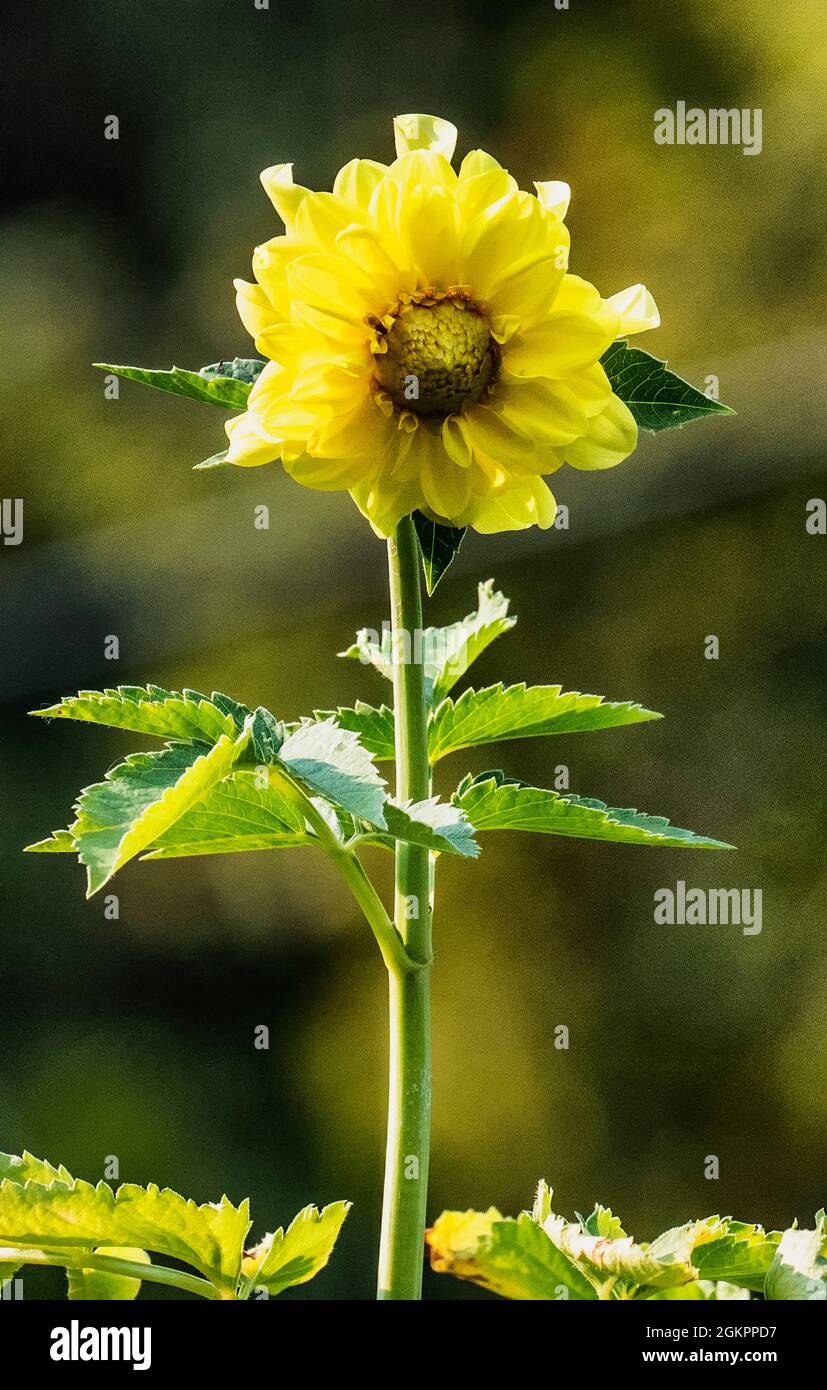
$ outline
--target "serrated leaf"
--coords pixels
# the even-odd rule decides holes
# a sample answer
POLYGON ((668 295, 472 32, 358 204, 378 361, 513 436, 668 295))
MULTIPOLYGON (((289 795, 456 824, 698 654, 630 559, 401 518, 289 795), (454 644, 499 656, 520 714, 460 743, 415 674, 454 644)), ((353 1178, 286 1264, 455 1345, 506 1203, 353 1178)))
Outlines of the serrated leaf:
POLYGON ((777 1251, 780 1232, 766 1233, 760 1226, 728 1221, 725 1233, 698 1248, 692 1258, 701 1278, 714 1281, 722 1280, 745 1287, 759 1293, 763 1291, 765 1279, 777 1251))
POLYGON ((73 1183, 71 1175, 63 1165, 56 1167, 47 1161, 39 1159, 26 1150, 19 1156, 0 1152, 0 1181, 7 1180, 21 1184, 31 1181, 44 1185, 54 1181, 73 1183))
POLYGON ((251 725, 252 744, 254 756, 262 764, 273 762, 277 757, 285 739, 286 731, 285 727, 270 711, 263 707, 258 707, 252 716, 251 725))
POLYGON ((361 629, 352 645, 338 655, 374 666, 389 682, 393 680, 394 658, 397 654, 402 661, 421 658, 427 697, 431 704, 441 700, 464 674, 476 658, 499 636, 513 627, 517 620, 508 616, 509 600, 493 588, 494 580, 489 580, 478 585, 478 608, 456 623, 442 628, 428 627, 419 634, 404 634, 398 652, 394 653, 394 639, 389 624, 384 625, 381 639, 372 629, 361 629))
POLYGON ((200 373, 175 367, 169 370, 162 370, 94 362, 96 368, 145 385, 197 401, 210 403, 226 410, 243 411, 251 388, 250 382, 231 376, 205 376, 200 373))
POLYGON ((703 1234, 702 1223, 693 1223, 666 1234, 650 1246, 639 1244, 630 1236, 607 1237, 585 1231, 580 1222, 571 1223, 552 1213, 541 1227, 551 1241, 591 1278, 599 1290, 604 1287, 613 1288, 615 1281, 620 1280, 625 1285, 643 1286, 654 1288, 684 1284, 697 1276, 692 1261, 692 1251, 697 1239, 703 1234))
POLYGON ((768 1301, 827 1301, 827 1241, 821 1229, 811 1230, 790 1229, 783 1233, 766 1277, 763 1294, 768 1301))
POLYGON ((617 703, 605 702, 603 697, 575 692, 563 692, 559 685, 527 687, 523 682, 505 688, 501 682, 479 691, 467 689, 456 702, 448 697, 434 710, 429 727, 430 758, 433 763, 455 750, 509 739, 598 730, 660 719, 661 715, 630 702, 617 703))
POLYGON ((628 407, 640 428, 650 432, 682 426, 692 420, 715 414, 733 415, 731 408, 699 391, 667 368, 665 362, 638 348, 630 348, 625 341, 617 341, 604 353, 601 362, 614 392, 628 407))
MULTIPOLYGON (((129 1301, 136 1299, 141 1287, 141 1280, 100 1270, 76 1267, 69 1267, 67 1271, 67 1293, 69 1301, 106 1301, 110 1300, 129 1301)), ((114 1247, 102 1246, 95 1249, 94 1253, 122 1259, 129 1262, 150 1264, 150 1260, 146 1251, 132 1247, 114 1247)))
POLYGON ((160 738, 214 743, 224 735, 233 737, 242 729, 244 718, 239 724, 237 716, 243 709, 245 718, 251 711, 216 691, 209 697, 194 691, 173 692, 154 685, 144 687, 124 686, 102 691, 82 691, 44 709, 29 711, 33 716, 51 719, 67 719, 126 729, 160 738))
POLYGON ((249 729, 234 739, 223 735, 213 747, 173 745, 159 752, 132 755, 109 772, 104 781, 84 789, 76 805, 77 819, 71 829, 80 860, 88 869, 88 897, 100 890, 119 869, 154 842, 227 775, 250 741, 249 729))
POLYGON ((502 773, 490 772, 471 780, 465 779, 451 800, 463 809, 477 831, 509 829, 613 842, 730 850, 732 846, 671 825, 666 818, 647 815, 632 809, 612 808, 600 801, 533 787, 505 779, 502 773))
POLYGON ((236 770, 210 791, 208 795, 152 843, 142 857, 142 861, 214 854, 259 851, 314 844, 306 829, 304 819, 275 786, 259 787, 254 771, 236 770))
POLYGON ((311 790, 327 799, 335 806, 381 829, 387 829, 382 807, 386 799, 385 784, 375 768, 371 754, 363 747, 354 733, 339 726, 334 718, 317 721, 305 721, 287 736, 280 750, 278 761, 311 790))
POLYGON ((54 830, 50 836, 43 840, 24 847, 24 852, 33 853, 74 853, 76 848, 72 833, 67 829, 54 830))
POLYGON ((627 1235, 619 1218, 615 1217, 611 1209, 596 1204, 591 1214, 586 1220, 581 1222, 585 1233, 593 1236, 610 1239, 622 1239, 627 1235))
POLYGON ((133 1184, 122 1184, 115 1192, 104 1182, 94 1185, 67 1176, 45 1184, 30 1179, 22 1183, 5 1177, 0 1183, 0 1245, 85 1250, 115 1244, 149 1250, 180 1260, 194 1267, 221 1289, 236 1289, 244 1241, 250 1225, 247 1201, 236 1207, 224 1196, 219 1203, 199 1205, 166 1188, 162 1190, 153 1184, 143 1188, 133 1184))
POLYGON ((384 704, 378 709, 358 700, 354 707, 339 707, 335 710, 314 710, 314 718, 318 720, 334 719, 341 727, 355 733, 363 747, 377 760, 395 759, 394 711, 384 704))
POLYGON ((277 1295, 286 1289, 309 1281, 327 1265, 351 1204, 341 1201, 326 1206, 321 1212, 314 1206, 307 1206, 296 1216, 286 1231, 282 1228, 268 1235, 251 1251, 245 1255, 242 1265, 242 1274, 251 1281, 250 1289, 265 1287, 270 1294, 277 1295))
POLYGON ((594 1300, 598 1296, 591 1284, 575 1265, 525 1213, 516 1219, 504 1218, 494 1207, 485 1212, 445 1212, 426 1234, 433 1269, 480 1285, 506 1298, 525 1301, 552 1301, 567 1297, 578 1300, 594 1300))
POLYGON ((412 517, 418 540, 428 596, 433 595, 438 584, 455 557, 465 536, 467 528, 456 528, 432 522, 419 511, 414 511, 412 517))
POLYGON ((498 637, 515 626, 517 618, 508 615, 509 601, 502 593, 494 590, 494 579, 478 584, 478 608, 457 623, 442 628, 426 630, 431 635, 426 645, 430 655, 429 667, 434 673, 431 681, 433 702, 441 700, 464 674, 481 653, 498 637))
POLYGON ((395 839, 414 844, 435 852, 453 854, 468 858, 475 858, 481 853, 474 837, 473 829, 463 812, 450 803, 444 803, 434 797, 418 803, 397 804, 391 800, 385 802, 384 811, 387 824, 387 835, 374 834, 368 837, 373 843, 381 843, 392 849, 395 839))

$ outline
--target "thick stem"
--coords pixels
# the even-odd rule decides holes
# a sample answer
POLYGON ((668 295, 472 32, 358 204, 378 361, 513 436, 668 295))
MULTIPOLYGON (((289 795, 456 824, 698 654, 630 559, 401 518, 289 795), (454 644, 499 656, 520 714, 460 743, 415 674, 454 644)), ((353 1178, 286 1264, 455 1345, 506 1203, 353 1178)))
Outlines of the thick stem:
MULTIPOLYGON (((397 841, 395 856, 395 924, 409 957, 421 966, 414 972, 389 968, 390 1044, 388 1123, 382 1232, 380 1248, 378 1298, 384 1300, 415 1300, 420 1299, 427 1197, 431 1100, 430 982, 431 939, 430 856, 427 850, 397 841)), ((397 799, 418 801, 428 797, 430 783, 422 644, 422 620, 417 539, 411 518, 405 518, 388 544, 393 647, 397 799)))

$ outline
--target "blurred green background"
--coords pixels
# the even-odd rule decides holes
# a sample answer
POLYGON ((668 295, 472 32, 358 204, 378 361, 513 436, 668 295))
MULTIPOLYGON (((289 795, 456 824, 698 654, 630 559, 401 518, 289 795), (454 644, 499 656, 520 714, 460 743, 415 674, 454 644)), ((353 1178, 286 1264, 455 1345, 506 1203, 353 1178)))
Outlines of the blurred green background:
MULTIPOLYGON (((460 126, 460 148, 490 148, 521 180, 564 178, 572 184, 572 267, 608 294, 643 279, 658 299, 664 325, 644 343, 700 386, 712 374, 739 416, 644 441, 633 459, 609 474, 558 473, 554 493, 571 509, 570 531, 470 539, 429 609, 430 621, 449 621, 473 607, 475 580, 494 574, 521 620, 475 667, 475 680, 529 679, 641 702, 668 715, 659 725, 499 747, 469 761, 545 784, 566 763, 574 791, 657 813, 740 846, 729 856, 514 836, 489 837, 478 866, 441 862, 436 924, 434 1137, 430 1210, 494 1203, 515 1213, 545 1174, 565 1212, 609 1202, 639 1237, 712 1209, 777 1225, 808 1219, 827 1194, 824 794, 825 539, 805 532, 806 500, 825 495, 823 266, 825 33, 819 0, 583 4, 347 3, 337 0, 224 0, 93 0, 71 7, 8 0, 0 269, 2 304, 2 496, 25 499, 25 543, 2 548, 2 891, 0 1148, 41 1153, 93 1179, 116 1154, 122 1179, 168 1183, 201 1200, 251 1195, 258 1234, 306 1204, 348 1196, 356 1203, 330 1270, 296 1297, 371 1298, 381 1185, 386 1054, 384 973, 370 934, 326 864, 297 852, 130 866, 115 882, 121 917, 108 922, 72 860, 21 857, 20 846, 66 823, 73 795, 140 740, 102 730, 26 720, 25 711, 81 687, 149 680, 225 691, 288 716, 385 693, 378 675, 335 657, 357 627, 386 617, 384 551, 346 496, 307 492, 274 468, 195 475, 189 466, 223 446, 220 412, 121 383, 121 399, 107 402, 91 360, 193 366, 249 351, 229 283, 279 225, 257 181, 261 167, 294 159, 298 181, 325 188, 352 155, 391 158, 394 113, 432 110, 460 126), (764 931, 654 925, 653 892, 682 878, 692 885, 763 889, 764 931), (763 152, 654 144, 653 113, 676 104, 763 108, 763 152), (271 530, 253 528, 254 507, 270 505, 271 530), (270 1026, 270 1052, 253 1049, 253 1029, 270 1026), (119 115, 120 140, 103 139, 105 115, 119 115), (719 1155, 720 1181, 704 1180, 704 1157, 719 1155), (120 661, 103 659, 107 634, 120 636, 120 661), (557 1023, 571 1031, 569 1051, 553 1048, 557 1023), (704 636, 715 633, 721 660, 704 659, 704 636)), ((474 1290, 426 1274, 426 1297, 471 1297, 474 1290)), ((30 1274, 26 1297, 58 1296, 58 1276, 30 1274)), ((461 755, 440 766, 440 791, 449 792, 466 767, 461 755)))

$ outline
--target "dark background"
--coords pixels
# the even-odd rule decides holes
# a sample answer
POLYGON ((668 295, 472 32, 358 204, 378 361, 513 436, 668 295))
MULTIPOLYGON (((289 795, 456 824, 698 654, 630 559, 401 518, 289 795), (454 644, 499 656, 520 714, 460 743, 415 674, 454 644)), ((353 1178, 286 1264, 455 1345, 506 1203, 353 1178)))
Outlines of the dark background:
MULTIPOLYGON (((500 835, 476 866, 441 861, 436 929, 434 1137, 430 1210, 493 1204, 515 1213, 545 1174, 565 1212, 609 1202, 639 1238, 712 1209, 778 1226, 808 1220, 825 1198, 824 539, 805 532, 806 500, 823 495, 825 329, 818 322, 824 235, 824 24, 818 1, 748 0, 500 5, 272 0, 267 12, 244 0, 92 0, 66 5, 6 1, 0 237, 2 490, 25 502, 25 543, 1 548, 2 845, 0 987, 0 1149, 41 1153, 92 1179, 117 1154, 121 1179, 167 1183, 201 1200, 251 1195, 258 1235, 305 1204, 349 1196, 356 1203, 330 1269, 296 1297, 371 1297, 381 1184, 386 1056, 383 971, 370 934, 329 869, 303 851, 129 866, 115 882, 121 917, 105 921, 103 897, 84 903, 82 875, 70 859, 23 858, 20 847, 67 822, 75 792, 141 741, 99 729, 26 720, 25 711, 73 690, 126 682, 217 688, 286 716, 385 694, 379 676, 334 658, 357 626, 386 617, 383 550, 346 496, 306 492, 274 468, 194 475, 189 465, 223 447, 220 413, 126 385, 108 402, 91 360, 196 366, 251 349, 234 311, 231 277, 248 273, 251 247, 280 230, 256 177, 265 165, 294 159, 297 181, 324 188, 352 154, 390 159, 394 113, 431 110, 459 125, 459 150, 487 147, 522 181, 565 177, 572 185, 572 268, 609 293, 644 279, 660 304, 664 325, 644 343, 701 386, 711 373, 739 416, 644 441, 632 460, 608 474, 558 473, 554 493, 571 509, 570 531, 470 539, 428 613, 446 622, 473 608, 475 580, 495 574, 521 623, 480 661, 474 678, 550 681, 663 710, 662 724, 512 746, 441 765, 439 790, 448 793, 466 767, 498 766, 543 785, 566 763, 574 791, 654 812, 739 845, 737 856, 500 835), (692 885, 763 889, 764 931, 654 925, 653 892, 682 878, 692 885), (654 145, 653 113, 676 104, 763 108, 763 151, 654 145), (253 529, 254 506, 271 506, 270 532, 253 529), (270 1052, 253 1049, 253 1028, 270 1025, 270 1052), (570 1051, 553 1048, 556 1023, 571 1028, 570 1051), (704 1180, 704 1157, 719 1155, 720 1181, 704 1180), (107 114, 119 115, 120 140, 102 138, 107 114), (119 635, 120 661, 104 660, 106 635, 119 635), (704 638, 719 636, 720 660, 704 659, 704 638)), ((58 1275, 26 1275, 26 1297, 59 1295, 58 1275)), ((426 1275, 426 1296, 474 1296, 467 1288, 426 1275)))

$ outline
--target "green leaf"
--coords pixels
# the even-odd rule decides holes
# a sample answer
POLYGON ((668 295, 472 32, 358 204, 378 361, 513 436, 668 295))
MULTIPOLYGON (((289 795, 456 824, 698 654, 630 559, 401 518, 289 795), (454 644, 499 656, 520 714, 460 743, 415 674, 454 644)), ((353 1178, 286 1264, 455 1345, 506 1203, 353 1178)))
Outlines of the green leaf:
POLYGON ((254 756, 262 764, 275 761, 284 742, 286 734, 285 726, 266 708, 260 707, 255 711, 251 721, 252 744, 254 756))
POLYGON ((172 692, 154 685, 144 687, 126 686, 100 691, 82 691, 44 709, 29 711, 33 716, 51 719, 67 719, 126 729, 166 739, 215 743, 224 735, 234 737, 241 729, 250 710, 218 692, 208 697, 195 691, 172 692))
POLYGON ((727 1222, 726 1232, 720 1237, 698 1247, 692 1259, 702 1279, 717 1281, 722 1280, 745 1287, 759 1293, 763 1291, 766 1276, 777 1251, 780 1233, 766 1233, 760 1226, 731 1221, 727 1222))
POLYGON ((588 1275, 598 1290, 616 1290, 617 1280, 625 1288, 643 1286, 653 1288, 684 1284, 697 1276, 691 1260, 695 1242, 707 1231, 708 1223, 693 1223, 669 1232, 650 1245, 640 1244, 628 1235, 610 1237, 586 1232, 580 1222, 571 1223, 553 1213, 545 1221, 542 1228, 548 1238, 588 1275))
POLYGON ((313 792, 321 795, 337 807, 381 829, 387 828, 382 809, 386 799, 385 783, 376 770, 371 754, 363 747, 354 733, 339 726, 334 718, 317 721, 304 721, 286 737, 280 749, 278 761, 313 792))
POLYGON ((467 528, 456 528, 432 522, 419 511, 415 511, 412 516, 421 554, 427 591, 429 596, 433 595, 438 584, 455 557, 463 541, 467 528))
POLYGON ((48 838, 25 847, 24 852, 35 853, 72 853, 76 852, 76 845, 71 832, 67 829, 57 829, 48 838))
POLYGON ((236 1207, 224 1196, 219 1203, 199 1205, 170 1190, 125 1184, 114 1191, 106 1184, 73 1179, 61 1169, 64 1175, 45 1184, 30 1178, 22 1183, 5 1177, 0 1184, 0 1245, 90 1251, 102 1245, 123 1245, 156 1252, 191 1264, 220 1289, 234 1290, 239 1276, 244 1241, 250 1225, 247 1201, 236 1207))
MULTIPOLYGON (((515 626, 516 618, 508 616, 509 600, 493 589, 493 579, 478 586, 478 609, 448 627, 424 629, 420 634, 404 634, 399 655, 400 660, 422 659, 427 697, 431 703, 441 700, 464 674, 476 658, 500 635, 515 626)), ((372 665, 387 679, 392 681, 394 665, 393 634, 387 622, 380 637, 371 629, 360 630, 354 643, 338 655, 372 665)))
MULTIPOLYGON (((130 1301, 136 1299, 141 1287, 141 1280, 100 1270, 70 1266, 67 1270, 67 1291, 69 1301, 102 1301, 111 1300, 130 1301)), ((116 1247, 102 1246, 95 1249, 94 1254, 113 1257, 136 1263, 151 1263, 146 1250, 131 1247, 116 1247)))
POLYGON ((476 830, 510 829, 614 842, 716 849, 732 849, 731 845, 672 826, 666 818, 647 815, 632 809, 611 808, 601 801, 570 795, 563 796, 553 791, 533 787, 505 778, 502 772, 488 772, 463 781, 451 800, 463 810, 476 830))
POLYGON ((522 683, 505 688, 501 682, 480 691, 466 690, 456 702, 447 697, 433 713, 429 729, 430 754, 432 763, 458 749, 509 739, 604 729, 660 719, 661 715, 633 703, 605 703, 603 697, 572 692, 564 693, 559 685, 527 687, 522 683))
POLYGON ((42 1184, 46 1184, 56 1181, 72 1183, 73 1179, 67 1169, 62 1165, 56 1167, 45 1160, 39 1159, 24 1149, 22 1156, 0 1153, 0 1181, 7 1180, 21 1184, 31 1181, 42 1184))
POLYGON ((723 1281, 695 1280, 684 1284, 660 1289, 653 1292, 645 1291, 639 1296, 647 1301, 725 1301, 750 1300, 749 1290, 723 1281))
POLYGON ((236 770, 210 791, 207 796, 152 842, 141 860, 156 860, 199 855, 267 850, 314 844, 305 827, 304 818, 275 786, 259 787, 254 771, 236 770))
POLYGON ((213 404, 225 410, 244 411, 251 387, 250 382, 233 376, 202 375, 201 373, 175 367, 169 370, 161 370, 94 362, 95 367, 133 381, 194 400, 213 404))
POLYGON ((764 1291, 765 1299, 773 1301, 827 1301, 827 1240, 822 1229, 811 1230, 789 1229, 783 1234, 766 1277, 764 1291))
POLYGON ((224 360, 201 368, 199 374, 209 379, 220 378, 231 378, 252 385, 268 363, 263 359, 236 358, 229 360, 224 360))
POLYGON ((341 1201, 326 1206, 321 1212, 314 1206, 305 1207, 293 1220, 286 1232, 281 1228, 265 1237, 243 1260, 242 1273, 250 1281, 249 1291, 259 1287, 265 1287, 270 1294, 277 1295, 286 1289, 309 1281, 326 1266, 350 1207, 350 1203, 341 1201))
POLYGON ((358 700, 354 707, 339 707, 335 710, 314 710, 314 718, 318 720, 334 719, 341 727, 355 733, 363 747, 377 760, 387 760, 395 758, 394 711, 384 704, 378 709, 358 700))
POLYGON ((224 734, 213 747, 173 745, 159 752, 132 755, 108 773, 105 780, 82 791, 76 807, 77 820, 70 829, 81 861, 88 869, 88 896, 95 894, 121 868, 165 832, 227 775, 250 741, 249 729, 234 739, 224 734))
POLYGON ((506 1298, 527 1301, 550 1301, 562 1299, 593 1300, 598 1296, 591 1284, 576 1266, 525 1213, 516 1219, 504 1218, 494 1207, 485 1212, 445 1212, 426 1234, 433 1269, 480 1285, 506 1298))
POLYGON ((594 1209, 588 1218, 580 1223, 586 1234, 603 1238, 615 1239, 624 1238, 627 1234, 623 1229, 621 1221, 612 1213, 611 1209, 596 1204, 594 1209))
POLYGON ((455 854, 467 858, 475 858, 481 853, 474 837, 474 831, 464 813, 450 803, 442 803, 436 796, 421 802, 398 804, 390 800, 386 801, 384 811, 387 824, 387 835, 367 835, 370 840, 392 847, 396 839, 421 846, 435 852, 455 854))
POLYGON ((493 590, 494 580, 489 580, 478 585, 478 608, 461 620, 447 627, 426 629, 424 645, 429 656, 426 665, 426 682, 430 688, 430 698, 435 702, 441 700, 464 674, 481 653, 498 637, 515 626, 517 618, 508 616, 509 601, 502 593, 493 590))
POLYGON ((606 351, 600 360, 615 394, 626 403, 640 428, 652 432, 681 426, 690 421, 709 415, 731 415, 736 413, 722 403, 707 396, 667 369, 665 362, 638 348, 630 348, 625 341, 617 341, 606 351))

